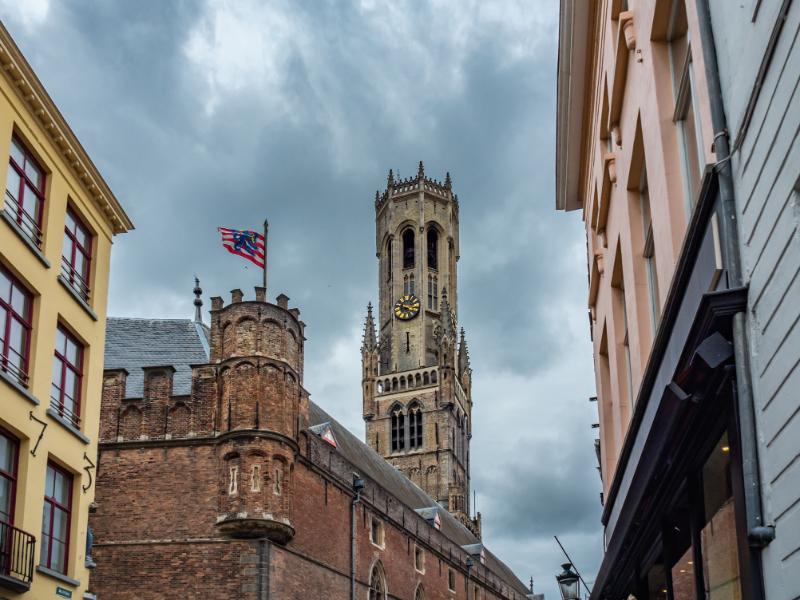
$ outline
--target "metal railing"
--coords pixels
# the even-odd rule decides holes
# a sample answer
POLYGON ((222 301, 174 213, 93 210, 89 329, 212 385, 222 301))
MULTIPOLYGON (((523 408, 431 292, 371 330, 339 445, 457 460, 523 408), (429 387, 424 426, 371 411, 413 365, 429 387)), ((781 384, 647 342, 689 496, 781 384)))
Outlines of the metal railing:
POLYGON ((14 579, 24 584, 30 585, 33 576, 36 540, 34 536, 0 520, 0 575, 14 579))
POLYGON ((5 211, 12 220, 16 223, 23 234, 30 239, 37 248, 41 248, 42 232, 36 219, 29 214, 25 210, 18 202, 16 198, 6 189, 5 198, 5 211))
POLYGON ((0 370, 10 374, 20 385, 27 388, 28 382, 28 373, 19 365, 24 365, 26 361, 24 356, 20 354, 13 348, 9 346, 6 357, 0 353, 0 370))
POLYGON ((63 277, 66 281, 84 301, 88 302, 89 298, 90 290, 88 283, 66 258, 62 256, 62 263, 61 268, 63 277))
POLYGON ((51 408, 59 414, 59 415, 70 423, 76 428, 80 428, 80 416, 71 410, 66 406, 57 398, 56 398, 51 395, 51 408))

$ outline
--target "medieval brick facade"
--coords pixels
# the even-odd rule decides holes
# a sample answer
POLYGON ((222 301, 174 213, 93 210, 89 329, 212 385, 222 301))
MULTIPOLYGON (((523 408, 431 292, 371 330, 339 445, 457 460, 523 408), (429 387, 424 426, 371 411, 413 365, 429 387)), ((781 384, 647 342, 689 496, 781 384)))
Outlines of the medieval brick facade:
POLYGON ((355 598, 468 598, 504 598, 522 600, 526 587, 463 525, 404 476, 310 401, 302 383, 304 335, 298 311, 288 309, 288 298, 280 296, 275 304, 265 302, 263 289, 256 288, 257 301, 246 301, 237 289, 226 307, 220 298, 213 299, 211 329, 191 321, 109 319, 96 508, 91 520, 94 533, 92 591, 102 600, 181 598, 238 598, 244 600, 319 598, 351 599, 351 570, 354 546, 355 598), (205 344, 209 353, 206 361, 194 359, 205 344), (354 489, 354 476, 366 484, 360 493, 354 489))

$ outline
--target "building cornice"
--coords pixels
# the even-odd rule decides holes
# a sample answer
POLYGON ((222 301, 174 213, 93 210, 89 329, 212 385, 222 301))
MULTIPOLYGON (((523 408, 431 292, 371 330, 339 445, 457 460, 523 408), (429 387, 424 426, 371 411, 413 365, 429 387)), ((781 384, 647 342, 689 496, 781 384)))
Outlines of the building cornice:
POLYGON ((112 227, 114 234, 127 232, 134 227, 132 222, 94 164, 14 41, 2 22, 0 22, 0 69, 13 88, 38 121, 73 173, 112 227))
POLYGON ((560 6, 557 78, 556 183, 556 210, 575 210, 582 206, 580 190, 584 159, 582 154, 586 135, 587 111, 591 108, 586 99, 591 95, 592 83, 595 27, 600 3, 581 0, 561 0, 560 6))

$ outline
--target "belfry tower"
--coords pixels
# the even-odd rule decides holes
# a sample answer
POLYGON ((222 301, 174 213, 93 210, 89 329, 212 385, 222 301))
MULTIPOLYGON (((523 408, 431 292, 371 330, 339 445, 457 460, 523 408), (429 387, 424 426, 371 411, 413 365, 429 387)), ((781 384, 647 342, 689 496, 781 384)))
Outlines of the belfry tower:
POLYGON ((457 329, 457 263, 459 255, 459 205, 448 173, 443 183, 426 177, 421 161, 417 176, 396 181, 390 169, 386 190, 375 195, 377 257, 379 261, 379 303, 376 317, 370 304, 367 313, 362 348, 363 417, 366 423, 366 442, 480 537, 480 516, 470 518, 469 492, 470 488, 471 388, 471 368, 463 330, 457 329))

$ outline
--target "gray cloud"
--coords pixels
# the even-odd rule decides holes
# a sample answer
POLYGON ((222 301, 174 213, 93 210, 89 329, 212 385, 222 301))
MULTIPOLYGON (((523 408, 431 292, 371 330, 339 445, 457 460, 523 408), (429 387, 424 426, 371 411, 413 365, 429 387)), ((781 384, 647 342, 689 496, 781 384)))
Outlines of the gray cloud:
POLYGON ((554 106, 557 3, 443 1, 433 3, 369 0, 340 3, 180 1, 60 3, 38 0, 23 12, 0 0, 0 15, 137 225, 136 231, 115 239, 110 304, 113 315, 191 317, 192 276, 198 274, 208 297, 241 286, 250 297, 259 274, 219 248, 217 225, 256 227, 267 216, 270 220, 270 292, 289 294, 307 323, 306 385, 315 400, 361 435, 359 341, 365 304, 377 300, 373 197, 390 167, 410 176, 421 158, 434 178, 450 171, 461 202, 460 321, 466 327, 475 374, 473 477, 488 545, 524 578, 531 572, 551 598, 556 596, 552 577, 562 559, 550 536, 559 533, 585 572, 596 570, 602 547, 598 517, 598 483, 589 424, 597 417, 587 399, 594 387, 585 316, 584 244, 578 216, 553 211, 554 106), (347 308, 334 318, 328 313, 331 300, 347 308))

